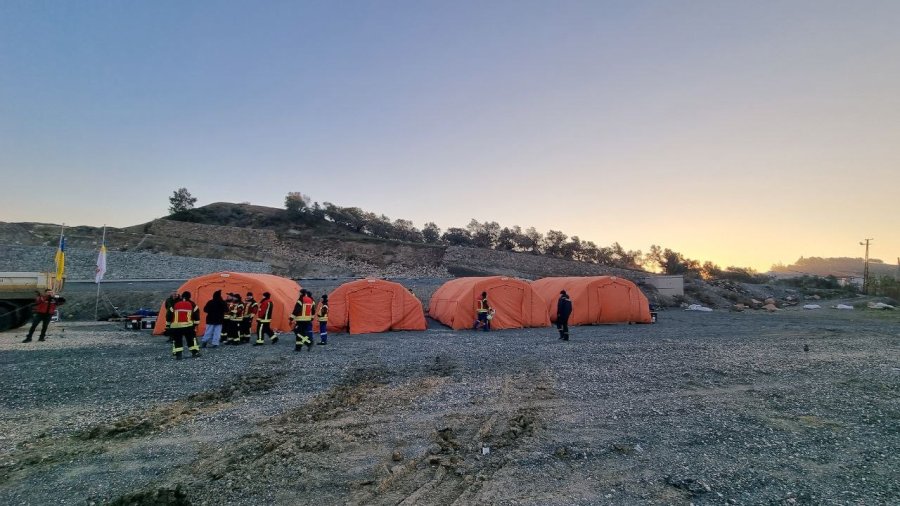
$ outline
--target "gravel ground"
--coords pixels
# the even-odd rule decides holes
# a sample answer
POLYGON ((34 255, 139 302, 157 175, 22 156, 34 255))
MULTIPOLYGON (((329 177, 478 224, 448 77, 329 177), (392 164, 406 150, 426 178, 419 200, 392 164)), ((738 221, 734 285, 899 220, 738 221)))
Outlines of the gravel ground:
POLYGON ((553 328, 492 332, 455 332, 433 323, 427 331, 330 337, 328 345, 297 353, 287 335, 277 345, 222 347, 196 359, 172 360, 165 339, 111 324, 80 322, 53 324, 49 341, 21 344, 22 330, 0 333, 0 411, 0 504, 531 504, 897 504, 900 500, 900 314, 874 311, 686 312, 662 311, 658 325, 574 327, 570 343, 557 341, 553 328))

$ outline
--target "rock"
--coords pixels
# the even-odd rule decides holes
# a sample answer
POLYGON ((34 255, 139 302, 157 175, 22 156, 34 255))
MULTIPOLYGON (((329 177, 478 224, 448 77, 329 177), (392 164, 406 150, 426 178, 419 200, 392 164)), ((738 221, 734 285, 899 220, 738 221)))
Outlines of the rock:
POLYGON ((401 452, 399 450, 395 450, 392 454, 392 460, 396 462, 403 460, 403 456, 401 452))

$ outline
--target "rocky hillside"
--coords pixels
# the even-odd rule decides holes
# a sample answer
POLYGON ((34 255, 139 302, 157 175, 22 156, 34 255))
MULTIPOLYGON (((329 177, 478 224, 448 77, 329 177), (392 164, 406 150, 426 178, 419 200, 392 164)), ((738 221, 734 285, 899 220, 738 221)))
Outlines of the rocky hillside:
MULTIPOLYGON (((218 203, 179 216, 186 221, 163 219, 121 229, 107 228, 107 246, 109 250, 109 276, 171 279, 191 276, 196 270, 240 270, 271 273, 296 278, 358 277, 365 276, 417 278, 499 274, 531 279, 554 275, 618 275, 638 281, 645 273, 531 254, 463 247, 382 240, 351 231, 324 220, 296 219, 283 210, 247 205, 218 203), (173 260, 177 256, 196 260, 173 260), (215 260, 206 263, 195 259, 215 260)), ((60 230, 58 225, 31 223, 0 223, 0 245, 5 253, 0 268, 7 270, 47 270, 51 265, 60 230)), ((91 279, 102 233, 98 228, 81 226, 66 229, 71 278, 91 279)))

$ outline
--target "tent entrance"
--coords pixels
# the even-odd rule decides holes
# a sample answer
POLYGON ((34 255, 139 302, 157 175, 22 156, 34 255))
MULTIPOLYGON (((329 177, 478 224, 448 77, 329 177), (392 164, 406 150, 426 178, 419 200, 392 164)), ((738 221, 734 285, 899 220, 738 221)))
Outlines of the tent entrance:
POLYGON ((393 292, 372 287, 367 287, 347 294, 348 313, 349 317, 348 322, 351 334, 381 332, 390 331, 392 322, 393 292))
POLYGON ((611 283, 598 288, 598 297, 600 310, 598 314, 600 323, 626 322, 631 320, 630 316, 632 312, 633 302, 633 295, 630 288, 622 284, 615 283, 611 283))
POLYGON ((491 307, 495 309, 495 315, 491 326, 498 329, 505 328, 520 328, 525 326, 526 322, 523 314, 525 310, 524 301, 524 289, 518 286, 504 285, 500 285, 488 289, 488 301, 491 307))

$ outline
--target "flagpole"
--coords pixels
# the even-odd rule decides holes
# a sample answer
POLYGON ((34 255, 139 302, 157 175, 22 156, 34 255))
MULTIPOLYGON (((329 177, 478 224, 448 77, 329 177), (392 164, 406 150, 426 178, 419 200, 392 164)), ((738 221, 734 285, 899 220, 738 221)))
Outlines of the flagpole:
MULTIPOLYGON (((99 320, 98 319, 99 298, 100 292, 100 283, 103 279, 97 279, 97 288, 95 302, 95 321, 99 320)), ((101 244, 101 253, 102 255, 102 250, 105 244, 105 239, 106 225, 104 224, 103 228, 101 244)))

